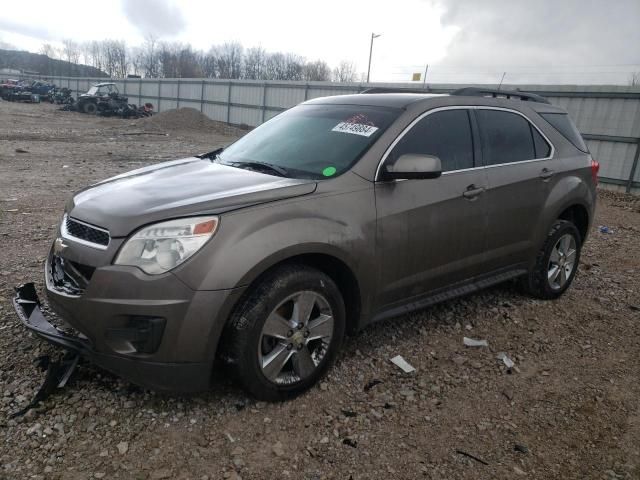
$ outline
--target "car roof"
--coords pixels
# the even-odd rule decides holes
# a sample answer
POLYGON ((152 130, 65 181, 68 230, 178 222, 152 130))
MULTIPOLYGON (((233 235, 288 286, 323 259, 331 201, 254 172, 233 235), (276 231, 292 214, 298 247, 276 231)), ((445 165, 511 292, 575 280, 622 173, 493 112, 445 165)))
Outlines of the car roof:
POLYGON ((431 98, 443 97, 450 96, 446 94, 436 94, 396 93, 384 93, 370 94, 365 93, 361 94, 340 95, 316 98, 303 103, 306 104, 327 104, 350 105, 360 105, 377 106, 397 108, 406 108, 408 105, 431 98))
POLYGON ((111 85, 115 85, 115 83, 111 82, 105 82, 103 83, 99 83, 92 85, 97 87, 111 85))
POLYGON ((438 104, 439 107, 447 105, 489 106, 507 108, 512 107, 517 109, 527 106, 539 113, 567 113, 564 109, 550 104, 531 101, 525 101, 513 98, 495 98, 491 97, 424 93, 363 93, 357 94, 341 95, 317 98, 304 102, 303 105, 356 105, 377 106, 390 108, 407 109, 411 106, 418 108, 420 102, 424 108, 430 103, 438 104))

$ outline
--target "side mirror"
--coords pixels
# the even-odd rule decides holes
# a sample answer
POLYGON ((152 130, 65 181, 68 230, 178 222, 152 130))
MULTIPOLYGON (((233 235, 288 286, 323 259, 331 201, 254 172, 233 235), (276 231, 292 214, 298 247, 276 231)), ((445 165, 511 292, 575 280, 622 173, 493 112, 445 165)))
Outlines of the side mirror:
POLYGON ((427 179, 438 178, 442 173, 441 161, 437 156, 418 154, 404 154, 399 157, 393 165, 386 165, 384 171, 384 179, 427 179))

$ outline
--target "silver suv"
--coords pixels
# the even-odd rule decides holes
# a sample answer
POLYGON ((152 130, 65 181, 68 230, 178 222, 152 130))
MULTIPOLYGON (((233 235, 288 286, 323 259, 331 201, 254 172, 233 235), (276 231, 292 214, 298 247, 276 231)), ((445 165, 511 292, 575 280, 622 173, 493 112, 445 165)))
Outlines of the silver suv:
POLYGON ((154 165, 109 179, 80 191, 69 200, 45 267, 45 293, 57 316, 45 319, 33 283, 19 287, 13 304, 26 326, 51 342, 76 351, 93 362, 132 381, 156 390, 190 391, 208 388, 215 359, 220 358, 235 372, 240 383, 258 399, 275 400, 293 396, 314 385, 336 358, 345 332, 517 277, 527 292, 544 300, 558 297, 571 285, 594 212, 598 166, 566 112, 534 94, 465 88, 450 95, 375 92, 310 100, 277 116, 229 146, 204 155, 154 165))

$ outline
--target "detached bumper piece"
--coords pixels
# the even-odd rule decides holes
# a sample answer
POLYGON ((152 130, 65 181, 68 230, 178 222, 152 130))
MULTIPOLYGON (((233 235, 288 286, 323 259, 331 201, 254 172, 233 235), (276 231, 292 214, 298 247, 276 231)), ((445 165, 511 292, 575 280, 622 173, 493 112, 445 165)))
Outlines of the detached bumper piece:
MULTIPOLYGON (((120 351, 131 355, 103 353, 95 349, 90 339, 81 334, 77 335, 70 334, 48 321, 43 314, 36 290, 33 283, 27 283, 16 288, 16 294, 13 300, 14 309, 27 329, 49 342, 70 351, 70 357, 80 356, 100 367, 143 387, 160 391, 183 392, 194 392, 208 389, 212 365, 208 363, 177 363, 150 361, 145 358, 136 357, 137 354, 146 355, 156 351, 161 340, 166 323, 164 319, 152 317, 132 317, 127 325, 121 328, 109 328, 105 333, 105 337, 111 344, 116 345, 121 342, 123 346, 120 351)), ((62 379, 58 369, 55 378, 59 378, 58 385, 62 379)))
POLYGON ((50 342, 63 348, 81 353, 85 352, 91 348, 88 340, 86 339, 68 334, 51 324, 44 316, 41 310, 41 305, 35 287, 33 283, 27 283, 15 288, 16 294, 13 300, 14 309, 25 326, 39 336, 50 342))

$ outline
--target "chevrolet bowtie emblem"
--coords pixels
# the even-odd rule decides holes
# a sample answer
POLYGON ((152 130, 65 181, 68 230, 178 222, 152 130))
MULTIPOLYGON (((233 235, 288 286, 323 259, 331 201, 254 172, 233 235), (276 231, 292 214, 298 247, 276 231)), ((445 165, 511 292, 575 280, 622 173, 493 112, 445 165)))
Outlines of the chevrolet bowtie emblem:
POLYGON ((68 248, 68 245, 63 242, 65 241, 61 238, 57 238, 54 243, 53 250, 55 254, 59 254, 63 252, 64 250, 68 248))

